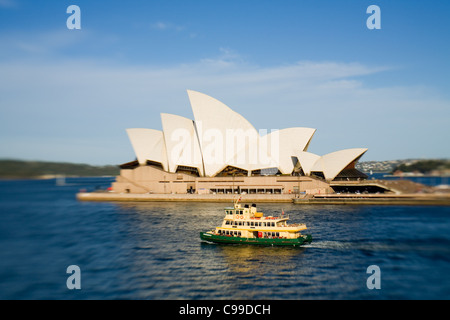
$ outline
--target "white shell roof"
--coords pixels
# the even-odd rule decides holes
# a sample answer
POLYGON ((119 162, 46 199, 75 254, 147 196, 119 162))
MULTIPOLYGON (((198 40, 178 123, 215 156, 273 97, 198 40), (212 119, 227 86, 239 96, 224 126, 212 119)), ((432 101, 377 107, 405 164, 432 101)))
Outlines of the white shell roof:
POLYGON ((161 116, 162 125, 164 133, 164 139, 167 150, 169 172, 176 172, 178 166, 180 165, 194 167, 198 169, 200 176, 204 176, 202 156, 196 131, 193 120, 183 117, 177 115, 162 113, 161 116))
POLYGON ((195 122, 190 119, 175 115, 162 113, 161 118, 163 131, 139 128, 126 129, 139 163, 145 165, 148 160, 161 163, 164 170, 170 172, 176 172, 178 166, 188 166, 197 168, 201 176, 214 176, 224 169, 228 165, 250 171, 276 167, 284 174, 291 174, 294 168, 292 157, 296 157, 305 174, 309 176, 312 171, 322 171, 326 180, 333 180, 344 168, 367 152, 366 148, 346 149, 319 156, 307 151, 310 142, 316 130, 311 128, 296 127, 273 131, 261 138, 255 127, 241 115, 237 113, 221 102, 205 94, 195 91, 187 90, 194 116, 195 122))
POLYGON ((244 169, 249 171, 269 167, 274 164, 273 161, 269 161, 266 150, 259 151, 260 145, 259 141, 260 137, 255 128, 241 115, 237 113, 221 102, 205 94, 195 91, 187 90, 194 116, 202 152, 206 176, 213 176, 220 172, 225 167, 229 165, 244 169), (262 158, 258 155, 263 154, 262 158))
POLYGON ((311 171, 311 170, 316 162, 321 158, 320 156, 309 152, 304 151, 297 154, 297 157, 301 167, 305 175, 310 175, 311 171))
POLYGON ((165 144, 162 131, 152 129, 136 128, 132 128, 126 130, 139 163, 142 164, 146 164, 147 159, 148 160, 161 163, 164 170, 168 171, 168 167, 167 154, 165 144))
POLYGON ((327 154, 319 158, 314 164, 311 169, 311 171, 319 171, 323 172, 326 180, 332 180, 348 165, 355 160, 363 155, 368 149, 366 148, 354 148, 352 149, 347 149, 341 150, 327 154))
POLYGON ((276 162, 278 167, 282 174, 291 174, 294 168, 292 157, 297 155, 306 150, 312 137, 317 129, 298 127, 293 128, 288 128, 279 130, 268 134, 262 138, 267 145, 271 158, 276 162))

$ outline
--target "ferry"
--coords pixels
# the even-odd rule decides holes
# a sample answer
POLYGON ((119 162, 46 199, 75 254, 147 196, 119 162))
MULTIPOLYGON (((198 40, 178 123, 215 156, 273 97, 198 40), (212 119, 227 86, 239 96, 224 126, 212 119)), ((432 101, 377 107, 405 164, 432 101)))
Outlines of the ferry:
POLYGON ((263 212, 258 212, 255 204, 242 206, 235 202, 233 207, 229 207, 225 208, 225 216, 222 225, 210 231, 200 233, 201 240, 214 243, 233 244, 248 244, 272 246, 300 246, 312 242, 312 236, 308 234, 303 234, 300 232, 307 229, 306 224, 286 224, 290 217, 284 214, 284 210, 281 216, 276 217, 272 216, 264 216, 263 212))

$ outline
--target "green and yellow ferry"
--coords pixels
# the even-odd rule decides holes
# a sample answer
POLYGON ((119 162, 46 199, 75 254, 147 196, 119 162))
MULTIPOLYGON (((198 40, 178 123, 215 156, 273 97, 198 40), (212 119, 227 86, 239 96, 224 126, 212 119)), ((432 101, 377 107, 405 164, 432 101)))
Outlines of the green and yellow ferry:
POLYGON ((303 234, 300 232, 307 229, 306 224, 286 224, 290 217, 282 213, 280 217, 268 216, 264 216, 263 212, 258 212, 255 204, 242 206, 235 201, 234 207, 225 208, 225 217, 221 226, 206 232, 200 232, 200 238, 205 241, 214 243, 233 244, 248 244, 274 246, 300 246, 312 242, 312 236, 308 234, 303 234))

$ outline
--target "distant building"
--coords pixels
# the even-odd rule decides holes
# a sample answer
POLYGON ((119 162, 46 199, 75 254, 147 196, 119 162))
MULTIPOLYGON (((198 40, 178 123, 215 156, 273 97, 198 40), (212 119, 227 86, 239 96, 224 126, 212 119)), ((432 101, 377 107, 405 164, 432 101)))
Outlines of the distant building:
POLYGON ((367 150, 366 148, 345 149, 320 156, 307 151, 316 129, 299 127, 268 131, 262 130, 258 131, 243 117, 218 100, 199 92, 188 90, 188 94, 195 120, 188 119, 177 115, 161 113, 162 131, 144 128, 126 129, 137 159, 121 166, 121 172, 113 186, 113 190, 117 192, 144 193, 303 193, 321 193, 334 192, 330 187, 330 181, 366 180, 367 176, 354 167, 367 150))

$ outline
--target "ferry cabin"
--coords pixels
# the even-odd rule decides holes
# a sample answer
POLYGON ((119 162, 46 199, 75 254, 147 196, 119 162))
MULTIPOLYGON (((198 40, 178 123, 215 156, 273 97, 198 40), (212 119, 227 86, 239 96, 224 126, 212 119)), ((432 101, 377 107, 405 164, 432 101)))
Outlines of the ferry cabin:
POLYGON ((242 207, 236 203, 235 207, 225 208, 225 217, 221 226, 216 228, 214 233, 217 235, 226 236, 231 236, 247 238, 269 238, 292 239, 299 238, 301 235, 300 231, 306 229, 305 224, 287 224, 288 216, 275 217, 271 216, 265 217, 262 212, 257 212, 255 205, 242 207))

